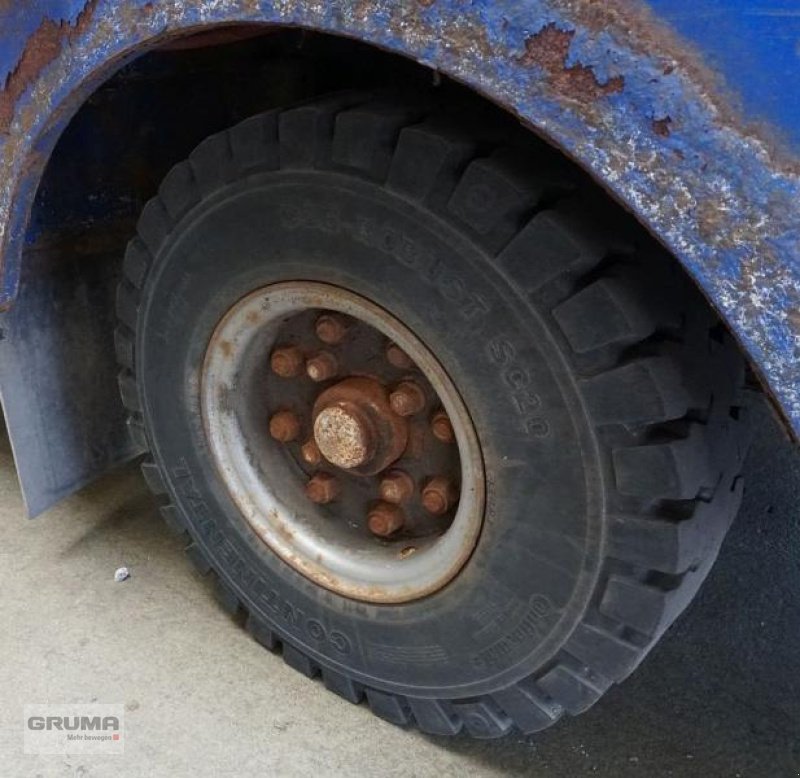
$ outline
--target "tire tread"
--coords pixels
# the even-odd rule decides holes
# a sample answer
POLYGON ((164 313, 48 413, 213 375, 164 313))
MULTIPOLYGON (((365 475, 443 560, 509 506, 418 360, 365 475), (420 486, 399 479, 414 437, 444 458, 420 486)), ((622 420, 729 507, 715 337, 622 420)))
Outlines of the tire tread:
MULTIPOLYGON (((251 613, 245 613, 245 628, 268 650, 282 650, 285 663, 309 677, 320 676, 327 688, 355 704, 365 702, 375 714, 402 727, 415 723, 425 733, 454 735, 464 730, 474 737, 499 737, 513 730, 534 733, 558 721, 565 712, 575 716, 595 703, 611 684, 625 679, 690 600, 712 562, 741 496, 744 414, 733 420, 729 409, 741 407, 742 361, 730 336, 720 339, 698 293, 672 278, 669 262, 655 254, 655 272, 620 272, 632 262, 638 239, 576 182, 568 164, 551 153, 531 154, 501 143, 467 136, 426 104, 389 101, 386 96, 349 92, 253 117, 202 142, 186 161, 175 166, 145 209, 124 258, 124 278, 117 293, 119 382, 132 436, 142 448, 148 447, 135 371, 135 338, 140 298, 153 262, 170 231, 193 207, 238 176, 278 169, 333 169, 377 181, 409 201, 424 204, 482 246, 522 297, 548 302, 550 315, 579 374, 586 410, 606 444, 611 475, 624 509, 611 515, 607 546, 608 572, 602 574, 594 602, 564 646, 541 671, 481 698, 438 700, 407 697, 366 686, 316 662, 251 613), (680 505, 680 519, 665 509, 680 505), (703 376, 694 387, 686 376, 703 376)), ((189 538, 186 553, 202 575, 214 574, 224 607, 234 614, 246 609, 224 582, 172 503, 157 464, 149 459, 142 467, 148 486, 162 498, 162 514, 172 530, 189 538)))

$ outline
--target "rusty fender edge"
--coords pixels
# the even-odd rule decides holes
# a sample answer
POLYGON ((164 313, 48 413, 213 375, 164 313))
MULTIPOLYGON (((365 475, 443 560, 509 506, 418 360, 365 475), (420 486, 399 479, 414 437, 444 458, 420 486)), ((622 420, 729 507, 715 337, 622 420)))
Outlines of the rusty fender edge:
POLYGON ((196 0, 64 0, 61 18, 49 18, 46 3, 30 0, 20 13, 41 17, 13 67, 9 67, 0 96, 0 236, 3 262, 0 304, 8 305, 16 295, 28 215, 42 169, 61 130, 87 95, 124 62, 171 36, 206 26, 237 21, 296 26, 357 38, 417 60, 482 92, 559 146, 593 174, 661 239, 686 267, 730 325, 795 432, 800 436, 800 183, 796 161, 782 156, 764 137, 737 118, 719 86, 693 53, 639 3, 568 0, 429 0, 196 0))

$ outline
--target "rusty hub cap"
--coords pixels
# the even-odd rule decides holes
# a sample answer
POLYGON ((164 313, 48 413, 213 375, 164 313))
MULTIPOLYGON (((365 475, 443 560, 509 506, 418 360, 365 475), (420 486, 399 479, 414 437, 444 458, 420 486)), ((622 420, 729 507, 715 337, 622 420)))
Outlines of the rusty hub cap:
POLYGON ((358 467, 369 461, 374 447, 369 425, 357 409, 336 405, 332 405, 323 409, 316 417, 314 424, 314 437, 321 454, 332 464, 345 469, 350 469, 358 467))
POLYGON ((335 286, 293 281, 262 288, 237 303, 222 319, 208 346, 201 384, 203 420, 218 472, 248 526, 284 561, 319 584, 348 597, 375 602, 403 602, 422 597, 444 586, 457 574, 475 546, 483 519, 484 477, 478 440, 462 399, 436 359, 414 335, 389 313, 363 298, 335 286))
POLYGON ((390 404, 388 389, 375 378, 351 377, 336 384, 320 394, 313 408, 313 420, 314 438, 322 454, 328 462, 338 467, 364 475, 372 475, 382 471, 403 454, 408 441, 408 426, 406 420, 395 413, 390 404))

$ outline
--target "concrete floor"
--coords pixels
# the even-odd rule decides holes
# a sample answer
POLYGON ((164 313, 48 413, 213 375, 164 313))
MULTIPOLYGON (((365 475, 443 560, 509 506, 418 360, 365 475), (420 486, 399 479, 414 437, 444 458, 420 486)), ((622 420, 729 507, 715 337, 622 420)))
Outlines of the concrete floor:
POLYGON ((159 518, 135 467, 106 478, 35 521, 25 520, 7 441, 0 444, 0 643, 0 776, 265 776, 583 775, 614 776, 794 776, 800 774, 800 511, 800 456, 780 435, 765 410, 757 413, 757 437, 748 468, 748 487, 743 510, 700 597, 636 674, 587 714, 534 737, 485 742, 432 738, 396 729, 306 680, 248 638, 218 607, 207 584, 195 574, 159 518), (22 752, 22 705, 37 702, 92 701, 125 703, 125 756, 25 756, 22 752), (125 564, 133 577, 121 585, 113 581, 114 569, 125 564))

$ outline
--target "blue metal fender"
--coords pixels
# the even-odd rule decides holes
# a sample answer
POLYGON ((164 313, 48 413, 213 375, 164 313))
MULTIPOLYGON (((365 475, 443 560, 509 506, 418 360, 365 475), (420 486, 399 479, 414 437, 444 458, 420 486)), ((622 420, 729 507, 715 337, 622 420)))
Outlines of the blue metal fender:
MULTIPOLYGON (((704 30, 678 0, 653 0, 652 4, 583 0, 231 0, 53 0, 0 1, 0 249, 2 253, 0 304, 10 305, 17 291, 28 216, 42 169, 61 130, 87 95, 126 61, 168 38, 210 25, 240 21, 304 27, 357 38, 413 58, 471 86, 503 106, 560 147, 594 175, 672 250, 725 318, 760 372, 796 434, 800 435, 800 164, 791 151, 769 138, 773 131, 752 121, 757 114, 785 126, 788 142, 798 142, 800 122, 789 128, 798 109, 759 99, 756 79, 739 91, 734 58, 721 56, 726 44, 712 46, 713 30, 704 30), (702 62, 700 48, 729 74, 727 87, 702 62), (679 39, 654 11, 670 17, 698 47, 679 39), (738 90, 748 113, 744 118, 734 106, 738 90)), ((748 0, 699 0, 727 20, 733 43, 753 58, 748 67, 770 68, 767 49, 747 43, 748 0)), ((795 69, 774 70, 769 97, 794 80, 795 69)), ((774 3, 776 24, 794 25, 786 0, 774 3)))

